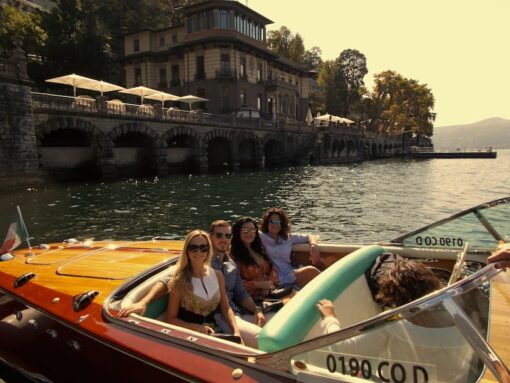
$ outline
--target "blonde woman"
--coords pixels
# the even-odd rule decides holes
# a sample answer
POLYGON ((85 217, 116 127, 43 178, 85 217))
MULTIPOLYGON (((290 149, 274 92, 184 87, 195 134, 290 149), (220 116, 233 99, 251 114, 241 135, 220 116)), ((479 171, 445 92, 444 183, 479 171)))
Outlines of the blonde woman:
POLYGON ((169 299, 167 311, 167 322, 172 324, 190 329, 205 334, 214 334, 216 330, 216 324, 214 318, 214 313, 218 307, 225 321, 231 329, 233 335, 240 337, 240 333, 227 297, 222 273, 213 269, 210 265, 213 252, 211 243, 207 233, 200 230, 193 230, 186 237, 182 254, 177 264, 175 273, 169 284, 169 299))

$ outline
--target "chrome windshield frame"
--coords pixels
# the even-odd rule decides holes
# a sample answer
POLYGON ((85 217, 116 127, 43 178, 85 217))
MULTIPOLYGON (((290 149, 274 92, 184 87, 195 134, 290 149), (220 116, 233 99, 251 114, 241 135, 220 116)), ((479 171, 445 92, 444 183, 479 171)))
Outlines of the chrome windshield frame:
POLYGON ((479 332, 461 308, 453 301, 454 297, 464 294, 488 282, 501 271, 491 264, 486 266, 477 272, 463 279, 412 302, 394 309, 389 310, 369 319, 336 332, 305 341, 297 345, 275 352, 254 357, 257 363, 274 367, 280 369, 289 369, 289 362, 293 356, 315 350, 365 333, 370 330, 383 326, 389 323, 398 321, 412 317, 425 310, 446 302, 445 307, 452 317, 458 329, 496 377, 501 380, 501 371, 508 373, 508 369, 479 332))
MULTIPOLYGON (((476 215, 482 225, 491 235, 494 239, 498 241, 503 239, 500 233, 499 234, 480 212, 485 209, 504 204, 510 204, 510 197, 505 197, 472 207, 430 224, 405 234, 397 238, 387 241, 388 244, 394 244, 403 245, 403 241, 408 238, 432 228, 449 222, 471 213, 476 215)), ((386 243, 384 240, 382 243, 386 243)))

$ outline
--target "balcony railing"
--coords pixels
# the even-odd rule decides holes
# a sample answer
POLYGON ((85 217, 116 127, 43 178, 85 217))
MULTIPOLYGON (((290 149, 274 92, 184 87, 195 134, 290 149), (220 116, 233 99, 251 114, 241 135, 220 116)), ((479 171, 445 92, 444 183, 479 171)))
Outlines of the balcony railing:
POLYGON ((240 118, 231 113, 227 115, 216 115, 198 110, 190 111, 173 108, 162 108, 161 103, 157 102, 150 104, 139 105, 126 103, 120 100, 108 100, 104 97, 93 98, 85 96, 74 97, 33 92, 31 94, 34 113, 72 114, 105 118, 140 120, 152 120, 156 122, 174 122, 197 125, 211 125, 224 127, 266 130, 280 130, 305 133, 314 132, 318 129, 326 129, 331 132, 366 137, 388 136, 388 134, 369 132, 357 126, 344 126, 332 124, 328 126, 307 126, 305 122, 283 118, 279 115, 273 117, 272 121, 261 118, 240 118))
POLYGON ((146 119, 162 122, 177 122, 187 124, 212 125, 225 127, 270 130, 275 130, 274 122, 265 120, 258 118, 238 118, 233 115, 218 115, 207 113, 200 111, 193 111, 181 110, 177 108, 161 108, 161 103, 148 104, 140 105, 125 103, 120 100, 106 100, 106 98, 99 97, 96 99, 65 96, 43 93, 31 92, 34 113, 57 113, 61 114, 65 113, 107 118, 133 119, 137 120, 146 119))

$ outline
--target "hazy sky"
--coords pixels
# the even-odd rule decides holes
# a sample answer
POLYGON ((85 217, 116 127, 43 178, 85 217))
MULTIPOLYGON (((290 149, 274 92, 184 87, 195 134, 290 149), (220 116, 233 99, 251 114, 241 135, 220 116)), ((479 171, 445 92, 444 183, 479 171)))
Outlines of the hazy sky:
POLYGON ((248 6, 275 22, 269 29, 276 29, 285 24, 293 33, 300 33, 307 49, 318 45, 322 50, 324 60, 337 58, 343 49, 357 49, 366 56, 369 72, 364 81, 372 89, 374 74, 389 69, 428 85, 435 97, 436 126, 470 123, 492 117, 510 118, 510 0, 345 0, 248 0, 248 6))

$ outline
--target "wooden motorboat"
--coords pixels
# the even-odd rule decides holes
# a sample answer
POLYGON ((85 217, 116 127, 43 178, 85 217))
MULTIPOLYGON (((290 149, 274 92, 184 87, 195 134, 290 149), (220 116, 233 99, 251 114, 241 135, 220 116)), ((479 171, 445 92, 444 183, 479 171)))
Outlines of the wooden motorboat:
MULTIPOLYGON (((71 240, 14 251, 0 262, 0 359, 33 380, 45 382, 135 381, 166 382, 170 381, 315 382, 322 381, 349 382, 367 380, 382 382, 424 382, 443 381, 456 382, 495 381, 510 382, 510 375, 505 363, 510 361, 509 317, 510 311, 510 274, 485 264, 487 256, 509 238, 508 212, 510 208, 510 197, 475 207, 391 241, 368 245, 321 243, 320 248, 326 269, 304 288, 269 321, 259 335, 259 350, 164 323, 167 296, 151 303, 144 316, 132 314, 127 318, 118 318, 119 309, 141 298, 176 260, 182 248, 183 242, 158 238, 148 241, 115 241, 71 240), (366 273, 381 253, 391 253, 423 262, 445 281, 442 289, 396 309, 383 311, 374 301, 368 287, 366 273), (320 317, 315 305, 323 297, 333 301, 341 323, 341 330, 324 336, 319 325, 320 317), (401 333, 407 320, 422 316, 437 317, 437 326, 423 329, 419 338, 401 333), (382 332, 396 334, 406 354, 397 358, 390 351, 390 344, 376 346, 382 332), (370 346, 352 346, 361 337, 368 339, 370 346), (467 241, 471 245, 462 251, 467 241)), ((293 259, 300 264, 307 263, 308 245, 297 245, 294 250, 293 259)))

